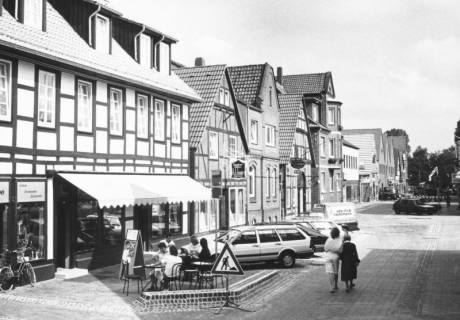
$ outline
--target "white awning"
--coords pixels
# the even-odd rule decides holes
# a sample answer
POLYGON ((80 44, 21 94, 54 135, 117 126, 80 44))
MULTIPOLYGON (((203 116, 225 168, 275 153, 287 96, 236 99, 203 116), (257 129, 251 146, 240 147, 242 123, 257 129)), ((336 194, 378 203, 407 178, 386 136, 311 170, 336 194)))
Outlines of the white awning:
POLYGON ((175 175, 145 175, 123 174, 68 173, 59 173, 58 175, 98 201, 100 207, 121 206, 125 206, 141 204, 152 204, 197 201, 205 201, 211 199, 211 190, 203 186, 199 183, 187 176, 175 175))

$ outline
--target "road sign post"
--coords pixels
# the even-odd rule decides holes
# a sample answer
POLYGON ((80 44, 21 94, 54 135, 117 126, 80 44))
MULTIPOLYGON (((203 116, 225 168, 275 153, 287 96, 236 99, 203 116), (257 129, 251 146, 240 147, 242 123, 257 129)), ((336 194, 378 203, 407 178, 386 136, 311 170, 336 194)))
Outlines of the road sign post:
POLYGON ((218 314, 225 308, 232 308, 247 312, 253 312, 252 310, 248 310, 240 307, 236 302, 230 301, 229 286, 229 282, 228 278, 229 274, 242 275, 244 274, 244 272, 235 256, 232 251, 227 241, 220 254, 216 260, 211 270, 212 274, 221 274, 225 276, 226 280, 226 291, 225 300, 221 307, 214 314, 218 314))

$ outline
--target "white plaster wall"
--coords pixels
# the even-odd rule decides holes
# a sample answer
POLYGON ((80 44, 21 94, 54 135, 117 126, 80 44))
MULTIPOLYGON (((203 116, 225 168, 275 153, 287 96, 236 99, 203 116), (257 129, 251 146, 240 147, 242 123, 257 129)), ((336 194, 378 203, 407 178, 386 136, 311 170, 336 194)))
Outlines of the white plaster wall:
POLYGON ((51 150, 55 150, 57 149, 56 142, 57 137, 56 133, 52 132, 46 132, 38 131, 37 134, 37 149, 51 150))
POLYGON ((113 154, 123 154, 124 152, 124 140, 118 139, 110 139, 110 153, 113 154))
POLYGON ((35 86, 35 65, 31 63, 25 61, 19 60, 18 63, 18 83, 21 84, 33 87, 35 86))
POLYGON ((92 153, 94 150, 94 141, 93 137, 86 136, 82 136, 78 135, 77 138, 77 151, 82 152, 87 152, 92 153))
POLYGON ((4 127, 0 125, 0 137, 1 137, 0 141, 0 145, 7 146, 12 146, 12 135, 13 131, 12 128, 6 127, 4 127))
POLYGON ((28 163, 16 163, 16 174, 32 174, 33 170, 33 168, 32 164, 28 163))
POLYGON ((187 158, 188 160, 189 152, 189 146, 188 148, 189 144, 187 142, 183 142, 182 145, 182 159, 186 160, 187 158))
POLYGON ((44 175, 46 172, 46 166, 44 165, 38 165, 38 163, 35 167, 36 173, 38 175, 44 175))
POLYGON ((46 212, 47 216, 47 249, 46 251, 47 259, 53 259, 54 247, 54 205, 54 192, 52 192, 53 188, 53 177, 47 179, 47 208, 46 212))
POLYGON ((75 110, 75 104, 74 99, 62 98, 61 97, 61 102, 60 109, 61 107, 60 117, 60 121, 65 123, 69 123, 73 124, 75 120, 74 114, 75 110))
POLYGON ((12 174, 12 163, 10 162, 0 162, 0 174, 12 174))
POLYGON ((19 88, 17 91, 17 114, 21 116, 32 117, 30 118, 34 117, 34 91, 19 88))
POLYGON ((171 158, 174 159, 181 159, 182 157, 182 153, 181 155, 182 149, 180 146, 172 146, 171 149, 171 158))
POLYGON ((108 124, 108 109, 107 107, 102 105, 96 104, 96 126, 102 128, 107 128, 108 124))
POLYGON ((63 151, 74 151, 74 129, 73 127, 61 126, 60 129, 60 150, 63 151))
POLYGON ((107 153, 108 142, 107 137, 107 132, 98 130, 97 132, 96 130, 96 152, 99 153, 107 153))
POLYGON ((182 105, 182 119, 184 120, 188 120, 189 117, 188 112, 188 105, 182 105))
POLYGON ((155 155, 153 156, 157 157, 164 158, 166 153, 165 145, 161 144, 155 143, 155 155))
POLYGON ((128 134, 127 132, 126 137, 126 153, 129 154, 134 155, 135 153, 135 134, 128 134))
POLYGON ((188 140, 189 134, 189 132, 188 128, 189 130, 188 122, 182 122, 182 139, 187 140, 188 140))
POLYGON ((62 72, 61 75, 61 93, 69 95, 74 96, 75 86, 75 79, 74 75, 64 72, 62 72))
POLYGON ((135 121, 136 117, 135 110, 129 109, 127 109, 126 112, 126 130, 130 131, 134 131, 135 129, 135 121))
POLYGON ((135 94, 134 90, 130 89, 126 89, 126 105, 131 107, 135 107, 135 94))
POLYGON ((29 121, 18 120, 17 122, 17 126, 16 145, 18 147, 32 149, 33 147, 33 122, 29 121))
POLYGON ((96 99, 97 101, 106 103, 107 101, 107 85, 105 82, 97 81, 96 86, 96 99))
POLYGON ((142 141, 138 141, 137 144, 137 154, 140 155, 145 156, 149 156, 149 146, 148 142, 142 141))

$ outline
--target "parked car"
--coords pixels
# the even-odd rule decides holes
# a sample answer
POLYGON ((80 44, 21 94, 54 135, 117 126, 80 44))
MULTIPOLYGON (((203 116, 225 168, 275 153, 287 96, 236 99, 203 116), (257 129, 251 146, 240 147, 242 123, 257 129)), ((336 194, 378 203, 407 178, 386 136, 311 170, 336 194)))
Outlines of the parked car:
POLYGON ((336 202, 330 203, 315 204, 313 208, 313 212, 309 213, 309 217, 315 217, 326 220, 331 221, 338 225, 348 227, 348 230, 352 231, 359 230, 358 223, 358 217, 356 211, 355 204, 351 202, 336 202))
MULTIPOLYGON (((217 239, 217 254, 221 251, 225 242, 228 242, 232 250, 239 262, 270 262, 277 261, 281 263, 284 267, 289 268, 294 266, 296 258, 305 258, 312 255, 313 251, 310 245, 310 237, 300 228, 293 224, 268 224, 264 225, 244 226, 230 229, 227 233, 217 239)), ((210 245, 210 249, 214 250, 214 245, 210 245)))
POLYGON ((381 200, 395 200, 398 198, 398 194, 395 188, 396 187, 385 187, 380 191, 379 198, 381 200))
POLYGON ((442 209, 442 205, 438 202, 434 202, 429 200, 430 199, 425 198, 421 198, 417 200, 419 201, 419 203, 427 205, 433 206, 437 209, 435 210, 438 211, 442 209))
POLYGON ((393 205, 393 209, 395 213, 396 214, 405 213, 428 214, 432 214, 436 212, 437 211, 435 207, 433 206, 424 204, 416 199, 404 199, 404 198, 396 201, 393 205))
POLYGON ((296 218, 292 220, 292 221, 313 229, 319 232, 323 235, 329 238, 331 229, 335 227, 339 228, 339 230, 341 229, 339 225, 333 221, 325 219, 317 218, 318 219, 314 218, 309 219, 306 217, 296 217, 296 218))
MULTIPOLYGON (((326 241, 328 237, 320 232, 320 231, 301 221, 295 221, 291 222, 278 222, 275 224, 291 225, 295 225, 301 229, 299 230, 301 230, 310 237, 310 247, 313 251, 314 252, 320 252, 324 250, 324 244, 326 241)), ((265 225, 267 224, 261 223, 255 224, 257 225, 265 225)))

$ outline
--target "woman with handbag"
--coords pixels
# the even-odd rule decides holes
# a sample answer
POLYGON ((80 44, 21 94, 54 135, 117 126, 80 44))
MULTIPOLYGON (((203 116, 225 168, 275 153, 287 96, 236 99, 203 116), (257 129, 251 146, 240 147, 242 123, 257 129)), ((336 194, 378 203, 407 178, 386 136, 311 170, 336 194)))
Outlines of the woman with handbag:
POLYGON ((345 282, 346 286, 346 292, 349 292, 355 285, 352 281, 357 278, 357 267, 360 262, 356 248, 355 244, 351 242, 351 237, 347 234, 344 238, 344 242, 342 248, 342 252, 340 255, 340 259, 342 260, 341 269, 341 280, 345 282))

